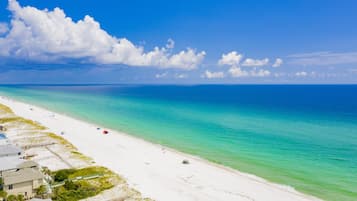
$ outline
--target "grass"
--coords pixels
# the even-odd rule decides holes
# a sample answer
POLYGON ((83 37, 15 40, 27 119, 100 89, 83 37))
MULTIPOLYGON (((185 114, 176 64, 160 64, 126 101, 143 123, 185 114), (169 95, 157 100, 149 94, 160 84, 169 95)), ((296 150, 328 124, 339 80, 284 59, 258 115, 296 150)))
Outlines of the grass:
POLYGON ((20 117, 14 116, 10 116, 12 117, 6 117, 0 118, 0 124, 10 123, 15 124, 20 124, 29 126, 33 129, 39 130, 43 130, 47 129, 47 128, 31 120, 30 120, 20 117))
POLYGON ((108 169, 104 167, 96 166, 91 166, 93 167, 89 167, 76 170, 75 172, 69 175, 69 179, 73 179, 77 177, 85 176, 98 175, 102 175, 109 176, 111 177, 117 175, 108 169))
POLYGON ((3 113, 8 113, 13 114, 13 111, 8 107, 2 104, 0 104, 0 112, 3 113))
POLYGON ((57 140, 57 143, 61 144, 67 147, 68 148, 75 150, 76 150, 76 147, 72 144, 62 137, 53 133, 48 132, 44 134, 48 135, 47 136, 55 140, 56 142, 57 140))
POLYGON ((11 123, 21 124, 25 124, 31 126, 33 129, 42 130, 48 129, 38 123, 31 120, 16 116, 10 108, 2 104, 0 104, 0 113, 4 115, 10 115, 7 117, 0 118, 0 124, 11 123))
POLYGON ((120 183, 125 183, 125 181, 117 175, 105 167, 94 166, 80 169, 71 169, 61 170, 53 173, 53 178, 60 178, 65 180, 65 185, 54 188, 54 193, 52 199, 55 201, 75 201, 83 199, 97 195, 103 191, 111 188, 120 183), (80 180, 76 181, 75 179, 88 177, 95 175, 99 175, 101 176, 93 179, 85 180, 80 180))
POLYGON ((81 153, 77 151, 71 151, 72 155, 77 158, 85 161, 93 161, 93 159, 89 157, 84 155, 81 153))

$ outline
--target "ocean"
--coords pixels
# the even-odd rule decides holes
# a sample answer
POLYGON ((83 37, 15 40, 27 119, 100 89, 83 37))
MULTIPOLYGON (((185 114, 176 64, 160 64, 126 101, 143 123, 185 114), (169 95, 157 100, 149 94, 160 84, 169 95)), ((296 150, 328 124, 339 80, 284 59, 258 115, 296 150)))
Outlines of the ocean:
POLYGON ((240 171, 250 173, 274 182, 293 187, 299 191, 332 201, 357 201, 357 85, 196 85, 192 86, 156 85, 1 85, 0 94, 25 102, 43 107, 87 121, 91 122, 182 151, 240 171))

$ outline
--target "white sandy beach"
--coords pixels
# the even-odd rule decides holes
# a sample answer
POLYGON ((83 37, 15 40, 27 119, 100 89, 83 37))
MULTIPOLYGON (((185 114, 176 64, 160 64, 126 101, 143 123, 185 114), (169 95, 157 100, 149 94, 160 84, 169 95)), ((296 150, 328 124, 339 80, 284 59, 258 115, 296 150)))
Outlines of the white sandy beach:
POLYGON ((199 158, 185 154, 118 132, 109 129, 109 135, 103 135, 101 130, 96 129, 101 126, 88 123, 60 114, 55 113, 48 110, 10 99, 1 96, 0 103, 8 106, 19 116, 36 121, 49 128, 49 130, 57 134, 64 132, 62 136, 78 148, 80 152, 94 159, 97 164, 107 167, 127 179, 129 185, 140 191, 144 196, 152 198, 159 201, 191 201, 195 200, 210 201, 250 200, 261 201, 296 201, 319 200, 319 199, 298 192, 291 188, 269 182, 255 176, 246 174, 208 162, 199 158), (181 163, 185 159, 189 160, 190 164, 186 165, 181 163))

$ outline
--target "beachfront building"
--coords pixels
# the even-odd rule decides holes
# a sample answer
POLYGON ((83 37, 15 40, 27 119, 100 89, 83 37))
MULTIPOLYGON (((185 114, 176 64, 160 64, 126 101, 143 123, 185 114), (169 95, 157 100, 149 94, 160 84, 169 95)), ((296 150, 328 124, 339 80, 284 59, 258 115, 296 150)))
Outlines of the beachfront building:
POLYGON ((19 168, 17 167, 25 161, 16 157, 0 157, 0 177, 2 177, 3 173, 3 172, 14 171, 18 170, 19 168))
POLYGON ((22 154, 23 153, 22 149, 14 145, 10 144, 6 144, 4 145, 0 145, 0 158, 3 157, 10 157, 14 156, 15 158, 15 156, 20 157, 22 154))
POLYGON ((25 199, 33 198, 36 194, 36 189, 40 187, 40 186, 44 184, 44 175, 38 170, 34 168, 23 168, 25 169, 20 169, 17 171, 4 172, 2 177, 3 179, 3 190, 9 195, 17 195, 21 194, 23 195, 25 199))
POLYGON ((36 162, 23 160, 16 157, 0 157, 0 176, 2 179, 2 189, 9 195, 19 195, 19 194, 23 195, 26 199, 30 199, 36 195, 36 189, 40 187, 40 186, 44 184, 44 175, 40 172, 39 166, 36 162))

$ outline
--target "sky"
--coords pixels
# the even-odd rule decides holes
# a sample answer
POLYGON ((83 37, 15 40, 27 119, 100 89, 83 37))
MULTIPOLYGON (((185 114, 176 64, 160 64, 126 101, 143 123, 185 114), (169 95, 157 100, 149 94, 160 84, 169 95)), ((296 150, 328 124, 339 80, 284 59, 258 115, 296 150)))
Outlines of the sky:
POLYGON ((177 84, 295 84, 357 84, 357 0, 292 0, 288 1, 270 0, 252 0, 248 1, 236 0, 205 1, 197 0, 154 0, 150 1, 128 0, 75 1, 65 0, 37 1, 33 0, 0 0, 0 83, 5 84, 33 83, 62 84, 96 83, 177 84))

